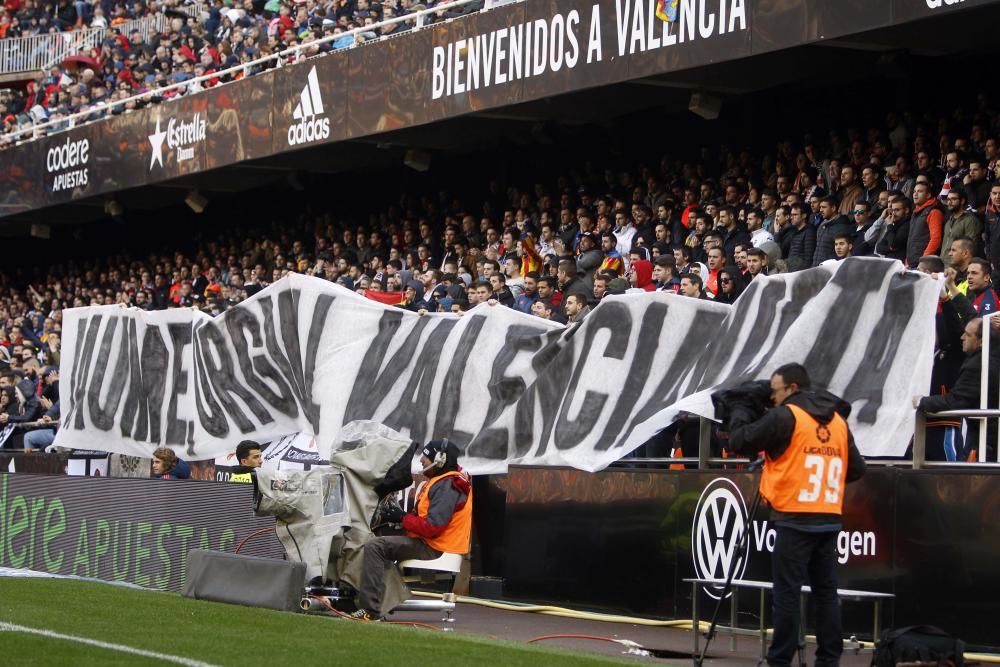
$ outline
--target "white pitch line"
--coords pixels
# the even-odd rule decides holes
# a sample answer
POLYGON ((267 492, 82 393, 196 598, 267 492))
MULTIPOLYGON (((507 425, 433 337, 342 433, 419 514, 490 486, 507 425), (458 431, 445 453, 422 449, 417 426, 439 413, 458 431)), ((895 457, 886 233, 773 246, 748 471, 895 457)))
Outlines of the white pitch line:
POLYGON ((119 644, 110 643, 92 639, 59 633, 53 631, 0 622, 0 632, 5 631, 18 632, 85 644, 105 649, 151 658, 183 665, 187 667, 217 667, 216 665, 183 657, 149 651, 119 644))

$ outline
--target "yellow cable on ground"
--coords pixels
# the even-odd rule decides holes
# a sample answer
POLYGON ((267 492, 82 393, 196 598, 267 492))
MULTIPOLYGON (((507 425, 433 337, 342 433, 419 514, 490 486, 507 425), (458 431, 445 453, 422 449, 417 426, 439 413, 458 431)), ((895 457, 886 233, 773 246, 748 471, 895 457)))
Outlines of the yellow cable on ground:
MULTIPOLYGON (((688 630, 693 629, 693 621, 689 619, 685 620, 657 620, 619 615, 580 611, 549 605, 536 605, 500 602, 465 596, 455 596, 458 602, 511 611, 528 612, 570 618, 617 623, 624 623, 655 627, 664 627, 688 630)), ((1000 655, 975 653, 965 653, 966 660, 996 664, 1000 664, 1000 655)), ((444 594, 414 590, 413 595, 442 599, 444 594)), ((873 650, 875 645, 871 642, 857 641, 863 650, 873 650)), ((700 630, 707 630, 709 626, 708 622, 700 621, 700 630)), ((814 635, 808 635, 806 639, 815 642, 814 635)), ((766 632, 771 634, 774 629, 768 628, 766 632)))
MULTIPOLYGON (((481 606, 505 610, 536 613, 577 619, 641 625, 657 627, 670 627, 682 629, 692 629, 692 620, 657 620, 593 612, 586 612, 548 605, 535 605, 499 602, 464 596, 456 596, 456 601, 481 606)), ((444 594, 422 591, 413 591, 414 595, 442 599, 444 594)), ((701 626, 707 630, 708 623, 701 622, 701 626)))

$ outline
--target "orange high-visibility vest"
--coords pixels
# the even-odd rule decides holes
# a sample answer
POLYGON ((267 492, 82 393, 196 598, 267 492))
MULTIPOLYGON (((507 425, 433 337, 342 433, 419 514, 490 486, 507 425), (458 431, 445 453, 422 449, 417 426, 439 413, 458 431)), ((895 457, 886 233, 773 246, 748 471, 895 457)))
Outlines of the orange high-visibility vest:
MULTIPOLYGON (((468 498, 464 506, 456 511, 442 533, 435 538, 427 538, 410 532, 408 536, 423 539, 428 545, 437 550, 446 553, 465 554, 469 552, 470 546, 472 515, 472 490, 470 485, 468 498)), ((432 487, 443 480, 463 474, 457 471, 450 471, 429 480, 421 489, 417 497, 417 514, 422 518, 426 519, 429 509, 430 501, 429 494, 432 487)))
POLYGON ((848 428, 846 423, 837 413, 829 423, 822 424, 798 406, 788 405, 796 421, 790 445, 780 457, 773 459, 767 454, 760 487, 761 493, 776 511, 795 513, 807 513, 842 514, 843 493, 845 488, 848 456, 848 428))

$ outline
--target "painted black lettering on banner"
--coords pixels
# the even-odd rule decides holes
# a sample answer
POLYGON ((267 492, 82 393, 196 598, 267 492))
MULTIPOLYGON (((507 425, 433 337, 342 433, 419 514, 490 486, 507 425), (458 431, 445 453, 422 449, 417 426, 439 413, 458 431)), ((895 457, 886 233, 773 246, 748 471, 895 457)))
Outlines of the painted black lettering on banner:
POLYGON ((521 375, 509 376, 505 374, 518 355, 523 353, 534 354, 541 346, 546 329, 524 325, 511 325, 507 331, 504 344, 499 351, 494 361, 488 388, 491 400, 481 428, 467 448, 466 455, 492 459, 506 459, 509 442, 509 430, 505 427, 490 427, 509 405, 517 402, 524 393, 526 385, 521 375))
MULTIPOLYGON (((167 378, 169 371, 169 354, 167 344, 159 327, 151 326, 146 329, 143 339, 141 363, 144 398, 148 406, 149 432, 148 438, 149 442, 157 444, 161 442, 161 419, 163 400, 165 394, 167 378)), ((137 426, 135 439, 140 440, 139 434, 145 431, 145 425, 140 422, 137 426)))
POLYGON ((177 418, 177 410, 178 398, 186 393, 188 388, 188 372, 183 369, 184 349, 192 343, 192 324, 169 323, 167 328, 171 340, 173 361, 171 373, 172 378, 171 385, 172 389, 168 405, 166 424, 166 436, 165 445, 184 445, 188 431, 188 421, 177 418))
POLYGON ((213 322, 199 327, 197 334, 203 354, 202 360, 209 372, 209 382, 223 408, 243 434, 254 431, 255 426, 233 397, 240 399, 250 410, 261 424, 267 424, 273 421, 271 414, 260 402, 257 397, 236 379, 233 361, 226 344, 226 339, 213 322), (215 347, 215 355, 211 355, 211 347, 215 347), (217 358, 218 364, 214 363, 213 356, 217 358))
MULTIPOLYGON (((657 413, 669 407, 678 399, 681 388, 686 386, 685 381, 697 361, 700 352, 704 350, 707 341, 711 341, 717 333, 726 317, 725 313, 705 310, 695 312, 691 325, 669 366, 662 375, 655 391, 631 419, 628 429, 624 431, 615 443, 615 447, 623 446, 631 431, 657 413)), ((688 393, 693 393, 693 387, 688 386, 688 393)))
POLYGON ((325 328, 328 314, 336 297, 321 293, 314 304, 307 342, 304 375, 303 399, 308 408, 304 408, 315 433, 319 435, 321 418, 321 405, 312 402, 312 396, 315 374, 320 339, 325 328))
POLYGON ((572 354, 572 349, 564 339, 564 331, 554 330, 547 333, 545 337, 545 344, 532 361, 532 366, 536 373, 536 381, 526 389, 519 403, 515 418, 515 440, 514 447, 516 456, 522 456, 530 452, 536 440, 534 429, 536 401, 543 420, 541 433, 537 440, 539 444, 538 455, 544 453, 556 417, 559 409, 564 389, 569 379, 571 366, 571 358, 564 363, 560 356, 565 353, 572 354))
POLYGON ((403 393, 396 407, 387 417, 383 423, 396 430, 407 428, 411 439, 424 444, 428 428, 427 424, 430 401, 440 361, 441 353, 449 334, 456 324, 458 320, 440 319, 432 330, 423 344, 417 360, 408 380, 404 385, 403 393))
POLYGON ((885 380, 896 358, 900 342, 914 314, 918 276, 908 273, 897 273, 891 277, 887 296, 884 302, 884 316, 880 318, 869 337, 865 351, 851 379, 845 388, 843 398, 853 404, 860 400, 866 401, 853 415, 859 424, 875 424, 879 410, 883 402, 885 380))
POLYGON ((627 374, 625 383, 617 400, 615 409, 611 412, 601 438, 595 445, 596 450, 607 450, 616 440, 627 419, 632 408, 638 400, 647 382, 651 369, 652 362, 659 347, 660 337, 664 334, 663 325, 669 307, 666 303, 653 302, 645 310, 640 326, 636 348, 630 368, 627 374))
MULTIPOLYGON (((805 305, 825 288, 830 278, 830 272, 821 266, 812 269, 795 273, 795 279, 791 281, 791 293, 788 300, 781 309, 780 319, 774 340, 771 345, 772 350, 776 350, 791 327, 801 314, 805 305)), ((782 364, 776 363, 775 367, 782 364)))
MULTIPOLYGON (((851 339, 851 335, 867 300, 871 294, 878 294, 886 271, 886 265, 879 262, 852 262, 841 267, 829 283, 840 288, 838 296, 829 309, 829 316, 842 324, 841 326, 821 326, 803 363, 810 375, 810 379, 815 387, 828 387, 835 372, 844 359, 844 354, 851 339)), ((892 307, 886 302, 885 308, 892 307)))
POLYGON ((446 437, 464 450, 472 439, 472 434, 455 430, 455 424, 461 403, 462 380, 464 376, 467 362, 486 320, 482 314, 465 318, 465 326, 444 379, 440 393, 434 431, 434 438, 446 437))
POLYGON ((90 421, 97 428, 103 431, 110 431, 115 423, 115 417, 128 376, 126 370, 128 363, 128 338, 124 329, 120 340, 119 351, 109 378, 109 383, 104 406, 100 402, 101 390, 111 357, 111 350, 115 333, 122 318, 118 317, 110 317, 107 322, 98 353, 98 360, 91 375, 88 389, 87 404, 90 421))
POLYGON ((229 433, 229 422, 213 391, 212 384, 206 362, 208 356, 205 352, 202 335, 195 335, 193 341, 194 360, 196 377, 195 382, 195 400, 199 421, 203 428, 211 435, 218 438, 226 437, 229 433))
POLYGON ((740 354, 733 367, 733 383, 756 377, 771 355, 768 355, 752 367, 750 365, 763 349, 773 350, 782 333, 778 331, 772 335, 772 326, 777 316, 777 305, 785 294, 785 284, 781 282, 767 282, 753 281, 740 298, 740 305, 731 316, 743 320, 753 319, 754 323, 744 340, 740 354), (755 290, 761 292, 757 306, 751 310, 750 306, 755 290))
POLYGON ((309 420, 314 432, 319 433, 321 407, 312 401, 312 392, 318 344, 330 308, 335 297, 328 295, 320 295, 315 304, 307 342, 306 367, 304 372, 299 343, 297 307, 300 291, 289 289, 278 294, 278 307, 281 318, 281 334, 285 349, 279 345, 275 325, 273 298, 262 298, 257 301, 264 316, 265 339, 268 353, 281 372, 290 379, 292 389, 304 414, 309 420))
POLYGON ((298 417, 298 406, 290 386, 268 359, 266 353, 251 356, 245 333, 249 332, 253 348, 262 348, 264 343, 259 320, 246 309, 232 309, 224 315, 227 331, 235 349, 241 371, 251 389, 257 393, 267 405, 292 418, 298 417), (263 378, 270 380, 278 388, 276 393, 263 378))
POLYGON ((74 356, 75 361, 72 376, 71 396, 73 401, 65 420, 68 424, 72 418, 73 429, 81 430, 85 428, 82 407, 85 402, 89 369, 96 343, 98 333, 103 315, 94 315, 89 321, 85 318, 81 319, 78 327, 76 352, 74 356))
POLYGON ((146 425, 148 418, 148 411, 142 386, 141 369, 139 359, 136 320, 130 317, 127 321, 127 328, 125 334, 128 347, 129 390, 126 394, 119 425, 121 435, 126 438, 131 437, 137 416, 142 425, 143 435, 140 439, 145 439, 146 425))
MULTIPOLYGON (((629 341, 632 328, 632 317, 630 309, 624 303, 609 301, 593 311, 587 320, 582 351, 575 363, 575 367, 563 400, 554 432, 554 441, 557 449, 564 450, 573 448, 591 434, 600 419, 609 395, 587 389, 575 420, 569 420, 569 412, 579 385, 580 378, 586 366, 598 332, 605 329, 611 333, 610 338, 601 355, 606 358, 623 360, 629 350, 629 341)), ((628 377, 626 383, 632 382, 633 378, 628 377)))
POLYGON ((343 420, 344 424, 356 420, 369 420, 384 400, 391 388, 411 364, 422 333, 431 319, 425 317, 417 318, 411 331, 383 370, 383 363, 390 343, 398 331, 403 317, 402 311, 384 311, 379 322, 379 330, 374 341, 370 344, 354 381, 343 420))

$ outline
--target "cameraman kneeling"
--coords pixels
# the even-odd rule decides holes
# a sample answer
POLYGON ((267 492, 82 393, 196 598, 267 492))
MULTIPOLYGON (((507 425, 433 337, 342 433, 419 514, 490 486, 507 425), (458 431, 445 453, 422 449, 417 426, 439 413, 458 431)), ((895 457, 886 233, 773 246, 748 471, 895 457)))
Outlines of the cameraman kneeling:
POLYGON ((865 469, 864 460, 856 447, 845 419, 851 407, 837 397, 825 391, 810 392, 810 379, 802 364, 793 363, 779 367, 770 378, 771 399, 776 407, 749 424, 730 424, 730 445, 735 451, 752 457, 758 452, 765 452, 765 463, 759 491, 772 507, 772 519, 776 528, 776 541, 772 556, 774 635, 766 658, 769 665, 788 666, 798 645, 801 585, 811 584, 816 609, 817 667, 838 665, 843 648, 836 572, 836 542, 841 526, 842 505, 845 484, 861 477, 865 469))
POLYGON ((472 512, 472 490, 469 480, 458 464, 459 448, 447 440, 434 440, 425 445, 421 452, 421 465, 428 480, 417 495, 415 513, 405 513, 398 507, 386 512, 385 518, 392 523, 401 523, 407 536, 389 536, 372 538, 364 546, 363 572, 359 595, 359 608, 351 617, 360 620, 379 620, 381 616, 380 606, 384 591, 385 568, 394 566, 394 562, 408 559, 431 560, 438 558, 443 552, 464 554, 468 552, 471 532, 472 512))

